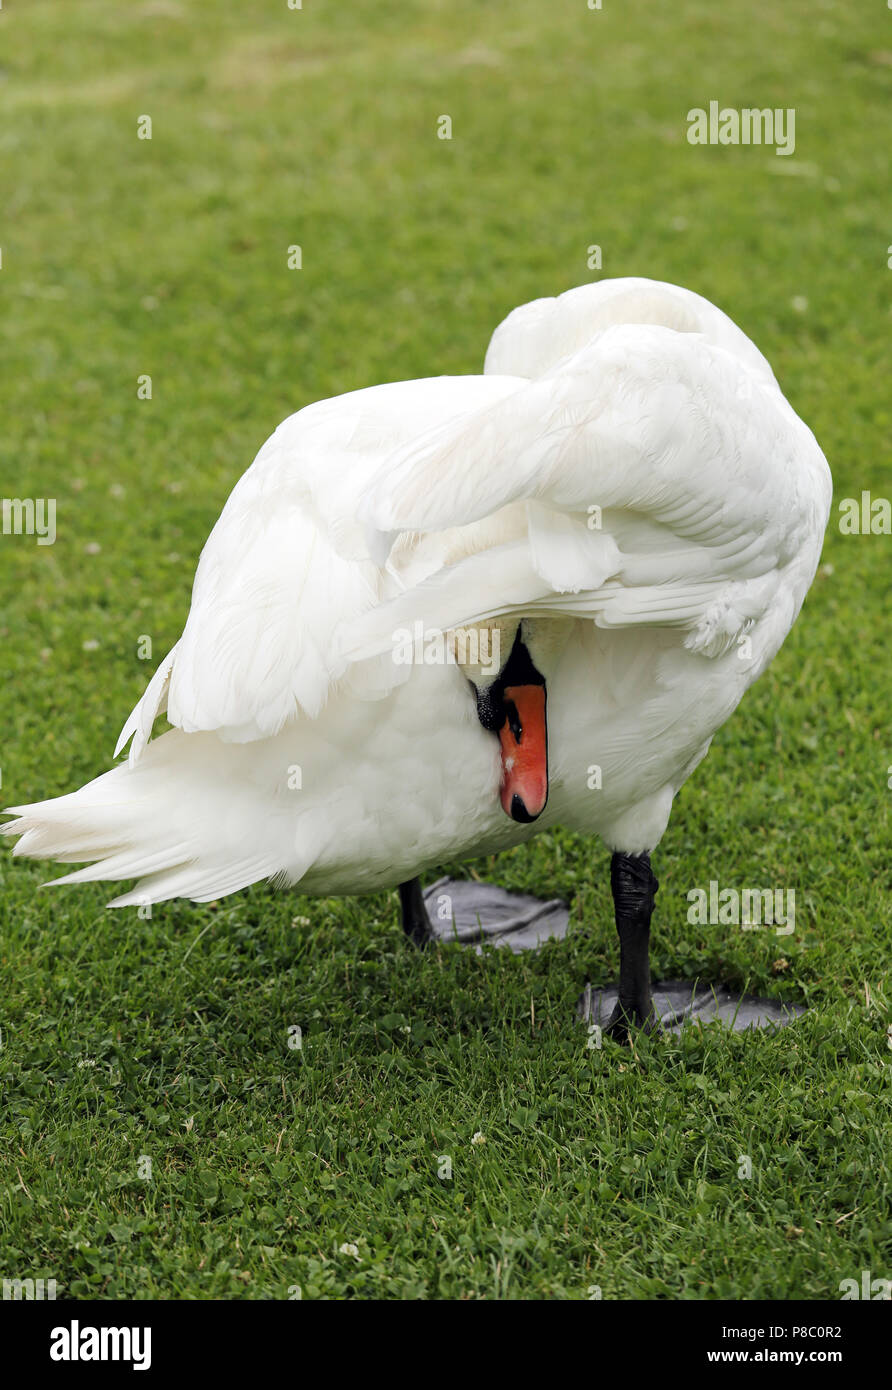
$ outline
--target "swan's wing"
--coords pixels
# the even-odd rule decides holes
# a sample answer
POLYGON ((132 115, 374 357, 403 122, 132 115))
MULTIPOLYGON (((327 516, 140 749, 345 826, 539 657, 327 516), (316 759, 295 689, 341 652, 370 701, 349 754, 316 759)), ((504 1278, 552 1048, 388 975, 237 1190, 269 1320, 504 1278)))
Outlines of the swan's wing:
POLYGON ((413 614, 432 627, 448 628, 514 612, 572 613, 606 626, 652 624, 690 628, 687 646, 717 656, 766 612, 791 564, 806 572, 800 602, 813 572, 830 507, 829 469, 812 435, 787 404, 772 377, 698 334, 658 326, 624 325, 607 328, 591 344, 510 395, 481 409, 462 427, 435 428, 394 454, 367 490, 359 514, 381 532, 435 532, 472 525, 521 503, 527 508, 526 536, 441 569, 414 590, 379 607, 363 624, 347 624, 344 645, 353 656, 383 650, 386 636, 413 614))
POLYGON ((465 418, 518 386, 508 378, 437 378, 375 387, 314 404, 285 421, 268 440, 232 492, 202 552, 194 582, 190 612, 181 639, 164 660, 123 729, 117 752, 133 737, 130 756, 135 762, 150 736, 154 719, 166 709, 170 722, 188 732, 215 730, 228 740, 245 741, 275 734, 290 717, 318 715, 336 681, 347 679, 367 698, 375 698, 408 674, 391 662, 365 663, 362 670, 348 670, 349 660, 334 646, 333 635, 340 622, 359 619, 385 596, 393 582, 384 574, 357 516, 358 497, 393 452, 434 422, 465 418))
POLYGON ((189 614, 180 640, 162 664, 121 733, 117 753, 133 734, 130 758, 135 763, 150 735, 155 717, 166 710, 169 721, 185 731, 216 730, 235 742, 275 734, 298 707, 315 715, 336 673, 328 658, 325 614, 356 615, 376 600, 378 571, 370 562, 347 562, 337 554, 314 515, 312 502, 285 446, 269 442, 233 491, 202 552, 195 577, 189 614))

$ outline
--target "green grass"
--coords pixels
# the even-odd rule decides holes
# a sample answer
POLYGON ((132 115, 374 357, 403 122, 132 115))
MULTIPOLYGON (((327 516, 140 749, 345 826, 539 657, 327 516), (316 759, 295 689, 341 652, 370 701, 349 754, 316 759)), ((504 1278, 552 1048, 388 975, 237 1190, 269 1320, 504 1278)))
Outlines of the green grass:
MULTIPOLYGON (((386 5, 239 3, 8 0, 0 15, 0 152, 9 193, 0 227, 4 494, 58 498, 57 544, 0 536, 2 799, 9 804, 68 791, 107 767, 118 730, 153 667, 136 653, 146 634, 158 659, 182 629, 196 556, 231 486, 278 420, 311 400, 381 380, 478 369, 490 331, 512 305, 587 281, 587 246, 602 246, 604 275, 641 274, 681 282, 718 301, 757 341, 829 456, 839 497, 889 494, 887 116, 892 19, 880 3, 613 4, 392 0, 386 5), (796 155, 686 144, 686 112, 715 98, 727 105, 796 107, 796 155), (435 138, 440 114, 453 116, 453 141, 435 138), (139 115, 153 116, 152 142, 136 140, 139 115), (139 374, 153 376, 153 400, 136 399, 139 374), (287 270, 287 247, 303 246, 303 270, 287 270)), ((394 896, 323 902, 256 888, 218 905, 106 913, 104 887, 37 893, 47 867, 0 860, 2 1138, 0 1142, 0 1274, 54 1277, 69 1296, 283 1298, 298 1284, 306 1297, 586 1298, 595 1285, 608 1297, 835 1299, 841 1278, 891 1275, 889 1197, 889 688, 889 537, 842 537, 832 521, 822 568, 798 626, 682 794, 655 863, 661 881, 652 957, 657 976, 704 976, 810 1004, 809 1016, 776 1037, 707 1030, 676 1039, 589 1051, 573 1007, 585 979, 610 980, 617 966, 604 849, 559 832, 476 869, 504 883, 572 900, 572 934, 535 957, 444 949, 422 959, 403 946, 394 896), (687 924, 685 891, 710 880, 797 888, 797 929, 792 938, 687 924), (303 1028, 302 1049, 287 1047, 289 1026, 303 1028)))

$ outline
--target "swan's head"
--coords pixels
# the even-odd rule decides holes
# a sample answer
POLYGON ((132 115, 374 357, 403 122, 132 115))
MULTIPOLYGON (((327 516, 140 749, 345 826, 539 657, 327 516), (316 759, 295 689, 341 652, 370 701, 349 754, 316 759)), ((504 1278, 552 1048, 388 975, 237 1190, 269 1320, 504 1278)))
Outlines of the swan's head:
POLYGON ((489 626, 491 655, 495 658, 488 667, 463 663, 463 668, 476 693, 477 714, 482 726, 499 736, 502 770, 500 798, 504 812, 517 822, 530 823, 542 813, 548 798, 547 701, 546 675, 553 668, 567 640, 569 625, 551 620, 501 620, 489 626))

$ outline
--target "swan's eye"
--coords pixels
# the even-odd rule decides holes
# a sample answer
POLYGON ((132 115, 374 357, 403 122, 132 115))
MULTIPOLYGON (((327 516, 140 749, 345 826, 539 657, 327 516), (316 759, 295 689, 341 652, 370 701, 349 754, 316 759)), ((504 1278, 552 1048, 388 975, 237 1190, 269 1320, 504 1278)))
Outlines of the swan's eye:
POLYGON ((520 743, 522 738, 522 726, 516 706, 513 701, 508 700, 504 702, 504 714, 516 743, 520 743))

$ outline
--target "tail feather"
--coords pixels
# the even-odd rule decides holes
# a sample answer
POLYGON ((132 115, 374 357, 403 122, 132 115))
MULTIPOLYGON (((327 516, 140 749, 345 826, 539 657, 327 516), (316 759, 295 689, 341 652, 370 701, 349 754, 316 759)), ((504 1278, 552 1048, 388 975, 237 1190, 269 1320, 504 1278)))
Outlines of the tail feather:
POLYGON ((295 820, 284 800, 278 814, 270 814, 270 781, 289 760, 279 753, 272 770, 259 766, 248 745, 223 744, 212 734, 187 735, 174 729, 148 745, 137 763, 122 763, 69 795, 8 809, 18 818, 0 826, 0 834, 19 837, 13 854, 84 865, 44 886, 70 885, 105 880, 139 880, 131 890, 115 898, 111 906, 142 905, 181 896, 200 902, 217 899, 264 879, 284 874, 294 883, 315 858, 316 836, 302 836, 302 852, 294 851, 295 820))
POLYGON ((259 856, 229 868, 219 862, 210 866, 194 862, 174 866, 167 872, 155 873, 141 879, 131 891, 112 900, 108 907, 120 907, 162 902, 177 897, 185 897, 195 902, 208 902, 230 895, 263 879, 272 877, 278 871, 268 856, 259 856))
POLYGON ((182 869, 188 861, 177 857, 177 850, 163 849, 153 856, 133 846, 123 852, 103 858, 76 871, 49 881, 43 885, 52 887, 105 880, 113 881, 132 878, 138 875, 157 877, 174 869, 182 869))

